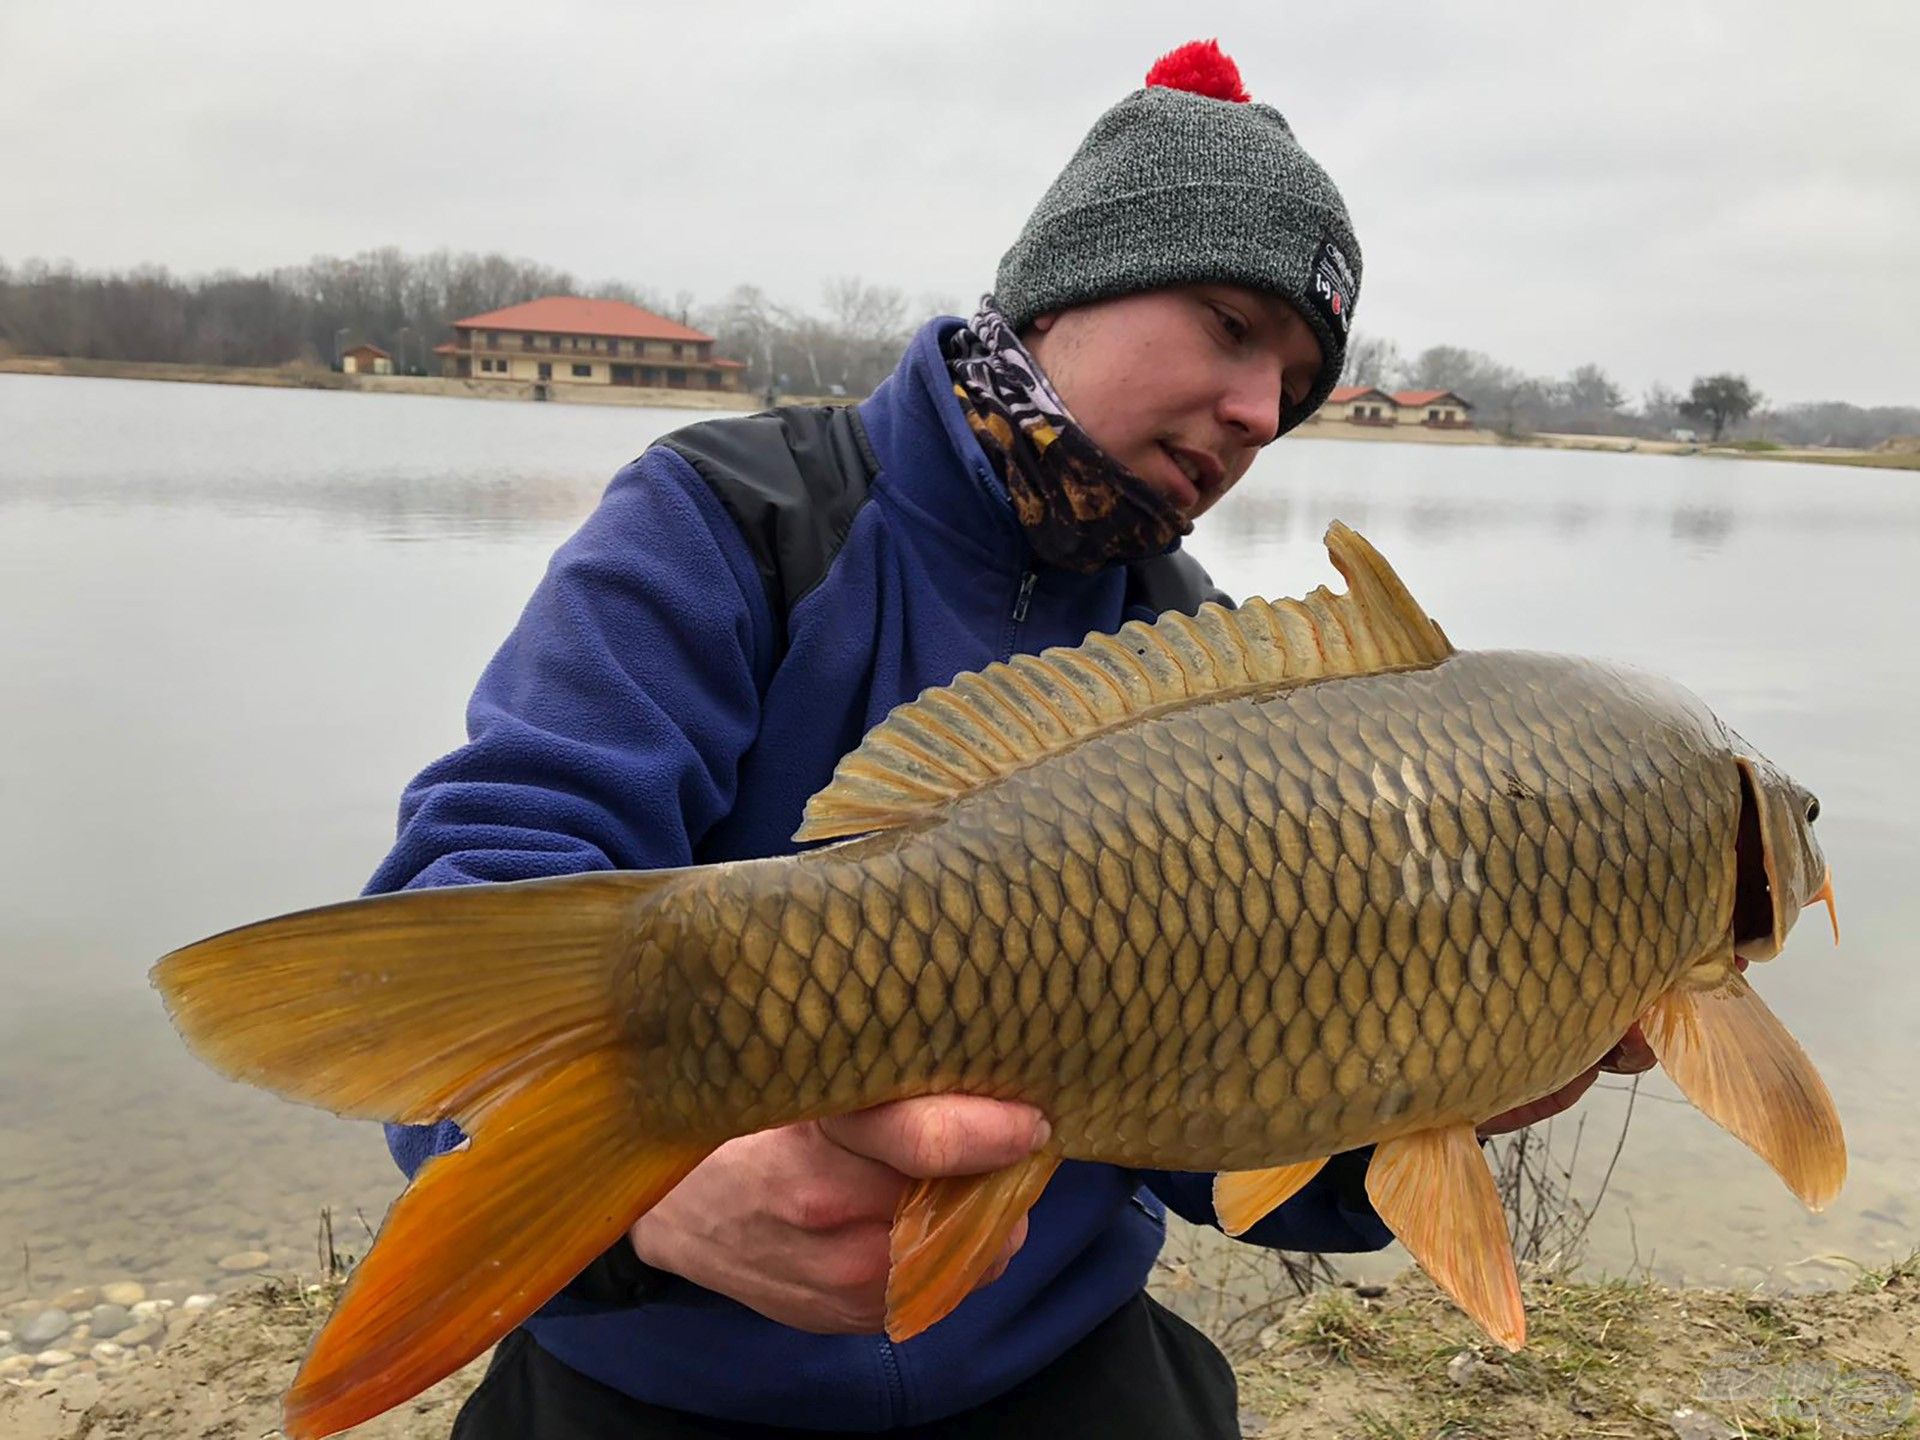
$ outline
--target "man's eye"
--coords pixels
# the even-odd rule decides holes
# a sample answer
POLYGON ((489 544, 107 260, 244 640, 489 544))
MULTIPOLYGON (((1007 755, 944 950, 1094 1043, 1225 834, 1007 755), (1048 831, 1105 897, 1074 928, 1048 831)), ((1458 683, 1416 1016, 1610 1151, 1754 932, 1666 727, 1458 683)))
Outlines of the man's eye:
POLYGON ((1214 312, 1231 338, 1237 341, 1244 338, 1248 332, 1248 326, 1237 317, 1218 307, 1214 307, 1214 312))

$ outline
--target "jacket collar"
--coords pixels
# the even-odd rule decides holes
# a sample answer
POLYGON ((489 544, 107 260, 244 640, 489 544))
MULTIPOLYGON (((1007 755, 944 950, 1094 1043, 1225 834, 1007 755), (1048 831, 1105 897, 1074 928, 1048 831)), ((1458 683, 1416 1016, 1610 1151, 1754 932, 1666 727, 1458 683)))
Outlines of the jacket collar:
MULTIPOLYGON (((939 527, 977 561, 1007 574, 1034 568, 1057 580, 1080 579, 1037 561, 1013 511, 1004 480, 994 470, 968 424, 945 358, 946 339, 966 322, 956 316, 936 316, 913 336, 896 369, 857 409, 881 467, 875 485, 887 489, 939 527)), ((1178 553, 1183 543, 1178 536, 1160 554, 1178 553)))
POLYGON ((1002 572, 1017 572, 1034 564, 1026 538, 1013 512, 1003 481, 996 475, 966 421, 946 363, 943 343, 964 321, 944 315, 931 320, 914 335, 894 372, 858 408, 881 467, 875 483, 928 519, 975 560, 1002 572))

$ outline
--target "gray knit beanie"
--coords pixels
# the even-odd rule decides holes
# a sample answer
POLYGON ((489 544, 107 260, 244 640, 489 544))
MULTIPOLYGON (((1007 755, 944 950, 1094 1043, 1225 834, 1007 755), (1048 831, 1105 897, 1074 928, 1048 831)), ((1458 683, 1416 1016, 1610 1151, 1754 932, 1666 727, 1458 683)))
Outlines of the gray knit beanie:
POLYGON ((1296 308, 1317 334, 1324 356, 1318 382, 1305 400, 1281 414, 1282 434, 1317 410, 1340 379, 1362 260, 1341 195, 1319 165, 1301 148, 1285 118, 1269 105, 1248 102, 1235 65, 1211 42, 1196 42, 1164 56, 1148 74, 1147 83, 1101 116, 999 263, 994 295, 1010 325, 1020 331, 1042 312, 1184 283, 1226 282, 1277 294, 1296 308))

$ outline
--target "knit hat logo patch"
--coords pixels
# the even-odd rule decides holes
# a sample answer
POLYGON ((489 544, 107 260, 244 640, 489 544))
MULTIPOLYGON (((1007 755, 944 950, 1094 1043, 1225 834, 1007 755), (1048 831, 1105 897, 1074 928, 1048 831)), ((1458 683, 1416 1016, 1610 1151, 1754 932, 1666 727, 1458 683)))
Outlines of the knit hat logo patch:
POLYGON ((1357 286, 1350 266, 1342 250, 1331 238, 1322 238, 1311 269, 1310 297, 1328 323, 1342 336, 1347 335, 1357 286))

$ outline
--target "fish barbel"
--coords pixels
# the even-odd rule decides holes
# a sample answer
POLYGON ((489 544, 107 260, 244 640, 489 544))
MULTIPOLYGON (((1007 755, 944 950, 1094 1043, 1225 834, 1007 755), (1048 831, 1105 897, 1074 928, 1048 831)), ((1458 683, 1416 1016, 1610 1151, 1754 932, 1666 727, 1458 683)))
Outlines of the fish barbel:
POLYGON ((971 1291, 1063 1158, 1214 1173, 1222 1225, 1237 1234, 1300 1189, 1331 1153, 1373 1143, 1366 1185, 1377 1212, 1425 1269, 1499 1342, 1518 1349, 1525 1325, 1510 1241, 1475 1124, 1555 1090, 1596 1062, 1636 1021, 1678 1087, 1817 1208, 1835 1196, 1846 1171, 1841 1127, 1825 1085, 1740 972, 1777 952, 1801 907, 1833 895, 1811 824, 1818 804, 1677 685, 1621 667, 1543 653, 1457 652, 1368 543, 1336 522, 1327 545, 1349 591, 1174 615, 958 677, 877 725, 809 805, 797 839, 842 842, 771 860, 400 893, 263 921, 172 953, 153 972, 176 1025, 195 1051, 221 1071, 344 1115, 412 1123, 457 1119, 470 1144, 429 1161, 393 1207, 288 1394, 285 1428, 295 1438, 331 1434, 407 1399, 478 1354, 541 1305, 717 1147, 738 1135, 914 1096, 959 1091, 1036 1105, 1053 1126, 1047 1148, 1007 1171, 915 1185, 894 1221, 886 1330, 901 1340, 936 1322, 971 1291))

